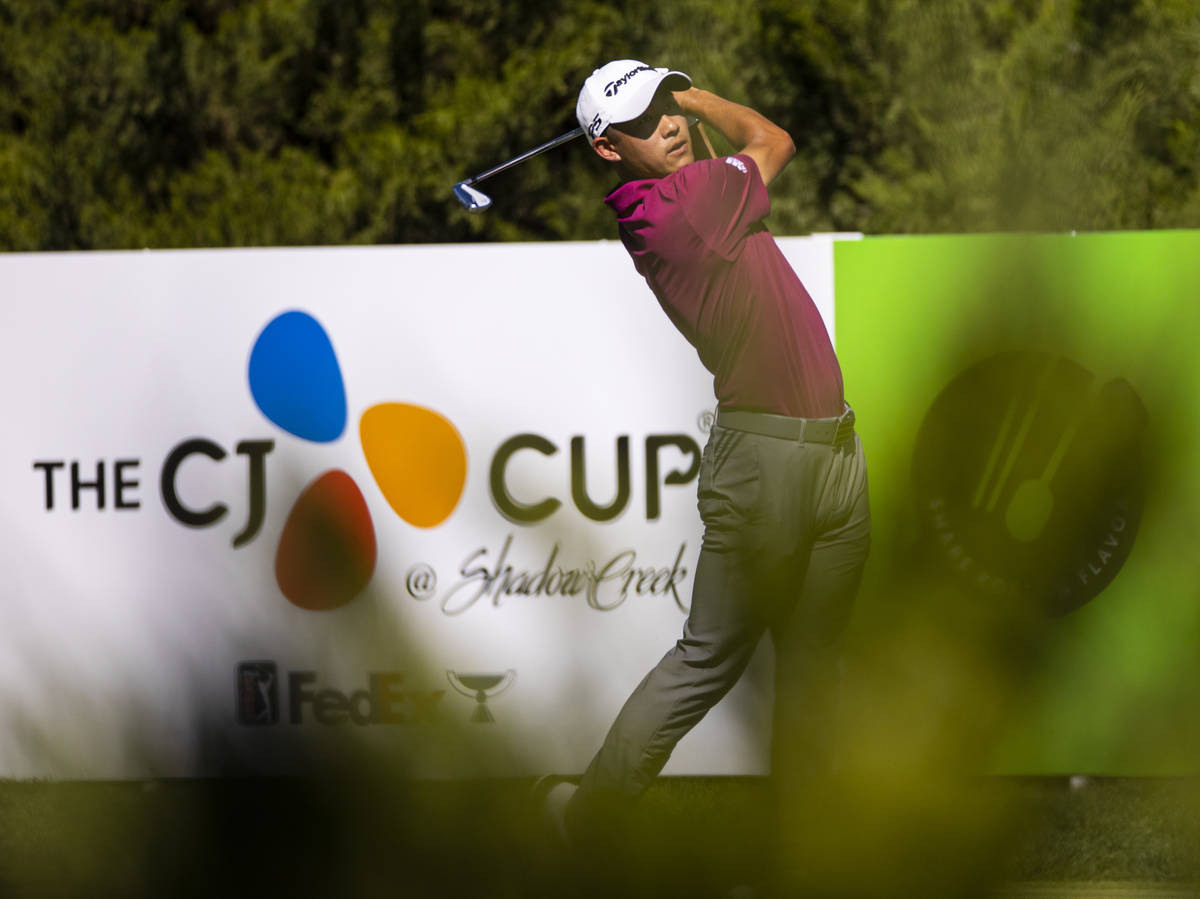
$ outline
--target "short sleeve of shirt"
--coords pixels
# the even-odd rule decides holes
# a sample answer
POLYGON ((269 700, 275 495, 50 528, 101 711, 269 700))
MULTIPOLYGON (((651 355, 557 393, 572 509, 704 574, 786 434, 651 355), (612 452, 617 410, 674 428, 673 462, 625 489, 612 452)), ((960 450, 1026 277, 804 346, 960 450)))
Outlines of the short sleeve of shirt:
POLYGON ((680 170, 677 184, 678 200, 689 223, 700 238, 715 252, 727 258, 734 258, 738 253, 742 242, 748 234, 759 229, 758 224, 770 211, 769 197, 755 162, 751 157, 739 154, 702 161, 680 170))

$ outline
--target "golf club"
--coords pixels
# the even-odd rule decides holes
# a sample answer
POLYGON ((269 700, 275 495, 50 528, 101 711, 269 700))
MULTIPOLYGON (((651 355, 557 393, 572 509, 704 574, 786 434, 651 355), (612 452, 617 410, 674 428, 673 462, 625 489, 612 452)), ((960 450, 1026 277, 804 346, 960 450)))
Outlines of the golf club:
POLYGON ((482 212, 489 208, 492 201, 490 197, 473 187, 473 185, 545 152, 577 138, 583 134, 583 128, 577 127, 571 131, 561 135, 520 155, 460 182, 454 185, 454 194, 459 201, 469 212, 476 213, 482 212))
MULTIPOLYGON (((518 156, 455 184, 453 189, 456 197, 466 210, 473 213, 480 213, 489 208, 492 202, 491 198, 473 186, 482 181, 543 153, 575 139, 583 134, 583 128, 577 127, 571 131, 563 134, 518 156)), ((697 128, 702 138, 710 157, 716 156, 706 131, 696 118, 688 116, 688 126, 697 128)))

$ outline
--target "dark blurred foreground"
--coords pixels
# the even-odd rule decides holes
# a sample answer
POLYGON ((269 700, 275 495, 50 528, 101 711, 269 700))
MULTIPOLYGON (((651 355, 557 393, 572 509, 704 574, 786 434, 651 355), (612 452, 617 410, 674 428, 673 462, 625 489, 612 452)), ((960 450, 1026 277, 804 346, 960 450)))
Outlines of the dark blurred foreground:
POLYGON ((819 895, 824 896, 1009 896, 1061 894, 1073 882, 1085 896, 1090 882, 1127 882, 1104 895, 1186 896, 1195 893, 1195 781, 973 778, 914 795, 908 815, 874 820, 853 817, 854 797, 830 804, 818 825, 825 839, 819 857, 786 841, 775 893, 765 891, 772 843, 769 788, 760 778, 667 778, 656 783, 610 848, 571 865, 546 837, 529 798, 529 779, 416 783, 343 775, 323 780, 243 779, 117 783, 7 782, 0 788, 0 893, 7 896, 249 896, 430 897, 819 895), (743 885, 760 892, 734 892, 743 885))

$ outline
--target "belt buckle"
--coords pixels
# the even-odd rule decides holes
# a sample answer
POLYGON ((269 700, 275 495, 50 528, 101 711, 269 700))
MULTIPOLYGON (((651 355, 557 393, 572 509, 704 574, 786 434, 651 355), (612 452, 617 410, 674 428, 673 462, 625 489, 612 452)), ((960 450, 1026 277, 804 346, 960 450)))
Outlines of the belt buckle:
POLYGON ((835 447, 840 445, 848 440, 854 433, 855 416, 852 409, 847 409, 839 419, 835 432, 833 443, 835 447))

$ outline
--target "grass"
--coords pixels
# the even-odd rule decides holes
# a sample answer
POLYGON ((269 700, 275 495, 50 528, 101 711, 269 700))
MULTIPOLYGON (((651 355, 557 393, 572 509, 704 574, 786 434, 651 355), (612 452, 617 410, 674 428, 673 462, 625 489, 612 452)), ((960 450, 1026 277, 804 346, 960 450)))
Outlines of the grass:
MULTIPOLYGON (((133 783, 0 782, 0 895, 22 897, 197 896, 490 897, 560 896, 580 892, 576 868, 567 868, 549 847, 528 797, 530 781, 523 779, 444 783, 409 783, 378 778, 344 777, 314 781, 259 779, 133 783)), ((1074 790, 1063 779, 979 780, 973 789, 1021 811, 1015 826, 984 845, 986 853, 954 868, 961 877, 905 881, 912 869, 888 866, 906 855, 938 868, 940 848, 963 845, 923 835, 912 845, 897 837, 894 859, 863 851, 838 880, 837 895, 1060 897, 1091 895, 1113 897, 1190 895, 1196 875, 1195 789, 1189 781, 1094 780, 1074 790), (868 868, 880 872, 873 880, 858 876, 868 868)), ((725 897, 735 885, 761 882, 773 842, 767 782, 751 778, 670 778, 654 783, 637 810, 604 847, 590 847, 583 867, 602 895, 725 897)))
POLYGON ((1027 787, 1042 794, 1042 808, 1038 826, 1014 855, 1012 875, 1024 880, 1173 882, 1195 880, 1198 855, 1196 794, 1193 785, 1171 780, 1140 780, 1104 779, 1090 781, 1077 790, 1059 781, 1027 787))

